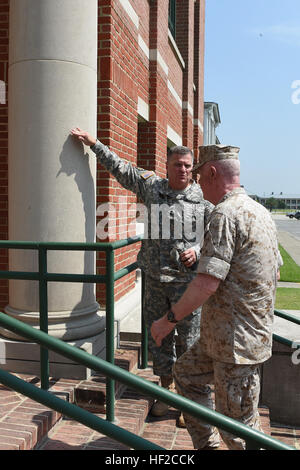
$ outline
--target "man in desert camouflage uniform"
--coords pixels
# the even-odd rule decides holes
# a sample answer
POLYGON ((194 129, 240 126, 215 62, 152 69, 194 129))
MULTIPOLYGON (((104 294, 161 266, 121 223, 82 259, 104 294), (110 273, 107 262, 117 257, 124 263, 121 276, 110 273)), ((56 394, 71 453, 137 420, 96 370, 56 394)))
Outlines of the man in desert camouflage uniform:
MULTIPOLYGON (((188 284, 195 276, 204 234, 204 227, 207 223, 213 207, 211 203, 205 201, 200 187, 191 178, 193 163, 192 151, 185 147, 174 147, 168 157, 167 165, 168 179, 160 178, 152 171, 145 171, 120 158, 100 142, 77 127, 70 132, 95 152, 99 161, 117 180, 125 188, 135 193, 144 204, 146 210, 144 239, 138 257, 139 266, 145 273, 145 293, 144 314, 149 338, 148 345, 153 357, 153 372, 161 378, 162 387, 171 389, 173 383, 172 368, 176 358, 188 349, 199 336, 201 308, 197 308, 181 322, 177 324, 178 346, 176 352, 174 332, 168 336, 160 347, 156 345, 150 333, 151 324, 177 300, 182 296, 188 284)), ((167 413, 169 407, 158 400, 152 408, 152 415, 161 416, 167 413)))
MULTIPOLYGON (((178 392, 188 398, 213 409, 210 384, 215 383, 215 408, 219 412, 254 428, 260 430, 258 404, 260 387, 259 366, 271 356, 273 311, 278 269, 282 263, 279 252, 275 225, 268 211, 249 197, 239 183, 239 165, 238 156, 239 148, 219 145, 200 147, 200 161, 197 165, 204 197, 211 201, 215 205, 205 237, 197 270, 198 276, 193 280, 181 299, 171 307, 175 321, 179 321, 192 310, 204 303, 202 311, 200 339, 177 362, 174 367, 175 384, 178 392)), ((214 427, 185 414, 185 420, 195 448, 200 449, 212 449, 219 446, 219 433, 214 427)), ((166 334, 173 329, 175 324, 170 323, 166 315, 152 325, 152 334, 158 345, 166 334)), ((230 449, 244 449, 246 444, 243 440, 224 431, 220 431, 223 439, 230 449)))

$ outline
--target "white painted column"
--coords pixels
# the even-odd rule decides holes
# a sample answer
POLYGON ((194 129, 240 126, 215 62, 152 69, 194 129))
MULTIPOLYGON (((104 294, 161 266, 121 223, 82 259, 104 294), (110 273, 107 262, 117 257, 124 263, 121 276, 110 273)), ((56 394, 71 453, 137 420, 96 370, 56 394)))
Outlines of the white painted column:
MULTIPOLYGON (((75 141, 69 134, 71 128, 78 126, 96 135, 97 73, 97 0, 10 0, 9 103, 9 239, 33 241, 95 242, 96 187, 96 160, 92 153, 75 141)), ((74 283, 48 283, 49 311, 49 333, 59 338, 70 341, 95 335, 104 328, 98 312, 99 307, 96 302, 94 285, 74 283)), ((38 283, 31 281, 10 281, 9 302, 6 313, 34 326, 38 326, 39 311, 38 283)), ((95 273, 95 254, 91 252, 59 252, 48 253, 48 272, 95 273)), ((11 270, 38 271, 37 256, 34 252, 11 250, 9 264, 11 270)), ((6 337, 17 338, 12 334, 1 331, 6 337)))

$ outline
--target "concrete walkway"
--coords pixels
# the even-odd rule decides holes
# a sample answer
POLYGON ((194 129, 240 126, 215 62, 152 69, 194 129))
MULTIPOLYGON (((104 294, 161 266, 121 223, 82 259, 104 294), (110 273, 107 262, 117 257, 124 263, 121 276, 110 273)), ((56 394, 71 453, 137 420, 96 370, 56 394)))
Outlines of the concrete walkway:
POLYGON ((278 282, 278 283, 277 287, 292 288, 300 288, 300 283, 284 282, 278 282))

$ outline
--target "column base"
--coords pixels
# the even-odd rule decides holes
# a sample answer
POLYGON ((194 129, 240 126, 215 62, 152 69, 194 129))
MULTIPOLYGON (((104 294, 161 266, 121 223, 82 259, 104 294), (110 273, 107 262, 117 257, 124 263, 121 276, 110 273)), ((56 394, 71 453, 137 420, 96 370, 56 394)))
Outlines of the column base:
MULTIPOLYGON (((95 303, 85 308, 71 311, 53 312, 49 312, 48 317, 48 333, 52 336, 59 339, 70 342, 91 337, 102 332, 105 327, 105 317, 102 312, 99 311, 99 305, 96 301, 95 303)), ((14 318, 32 327, 39 329, 39 312, 25 311, 14 308, 8 305, 4 310, 5 313, 14 318)), ((27 340, 19 335, 0 327, 0 336, 14 340, 22 341, 26 342, 27 340)))
MULTIPOLYGON (((0 368, 15 373, 31 374, 40 377, 40 346, 34 343, 18 341, 5 338, 0 335, 0 368)), ((78 364, 63 356, 55 352, 49 350, 49 376, 53 378, 80 379, 90 379, 92 371, 85 366, 78 364)), ((101 333, 95 336, 66 343, 81 349, 102 359, 105 359, 106 348, 105 347, 105 328, 101 333)))

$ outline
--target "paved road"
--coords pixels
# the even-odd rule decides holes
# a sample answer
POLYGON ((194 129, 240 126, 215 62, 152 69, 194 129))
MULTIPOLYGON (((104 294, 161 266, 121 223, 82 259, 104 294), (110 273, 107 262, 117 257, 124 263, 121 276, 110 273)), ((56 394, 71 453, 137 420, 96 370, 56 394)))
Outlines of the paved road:
MULTIPOLYGON (((274 220, 278 231, 279 242, 296 262, 300 267, 300 220, 290 219, 284 215, 271 214, 274 220)), ((300 326, 276 316, 274 318, 273 332, 290 340, 300 342, 300 326)), ((280 287, 299 287, 299 284, 282 282, 277 285, 280 287)), ((299 318, 300 316, 300 310, 283 310, 299 318)))
POLYGON ((276 224, 276 225, 278 232, 287 232, 289 233, 300 240, 300 220, 293 219, 289 219, 287 216, 279 214, 272 214, 272 216, 276 224))
POLYGON ((273 214, 272 216, 276 224, 278 232, 278 236, 279 242, 294 260, 300 267, 300 220, 290 219, 284 215, 273 214))

